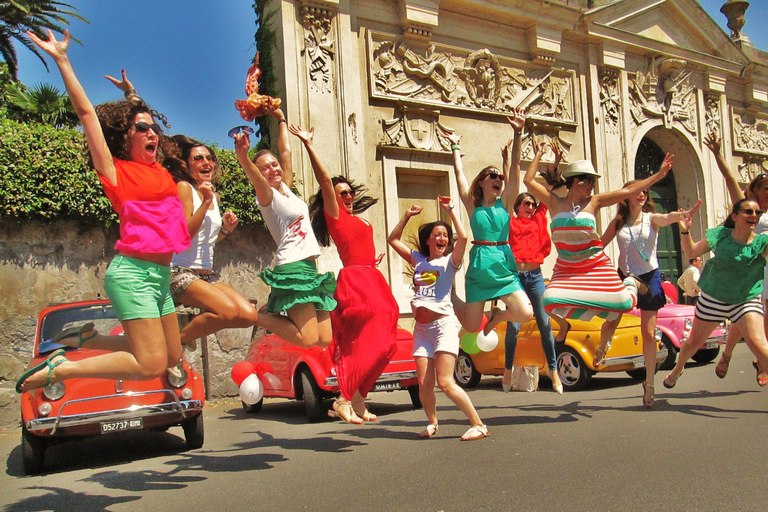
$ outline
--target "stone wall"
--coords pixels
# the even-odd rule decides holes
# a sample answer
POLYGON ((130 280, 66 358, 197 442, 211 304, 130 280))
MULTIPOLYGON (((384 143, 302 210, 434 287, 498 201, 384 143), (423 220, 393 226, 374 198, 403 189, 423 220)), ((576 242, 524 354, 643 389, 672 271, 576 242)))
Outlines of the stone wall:
MULTIPOLYGON (((31 355, 38 312, 49 304, 104 297, 103 276, 114 253, 113 247, 118 235, 117 228, 85 228, 73 221, 45 224, 38 222, 0 220, 0 332, 0 429, 19 420, 19 399, 14 390, 15 382, 24 370, 31 355)), ((249 299, 257 299, 260 305, 265 304, 269 289, 258 277, 258 271, 271 264, 275 247, 273 240, 265 229, 240 227, 216 247, 216 270, 221 272, 223 281, 231 285, 249 299)), ((210 398, 236 395, 238 390, 228 375, 232 365, 246 357, 252 329, 228 329, 207 338, 209 366, 210 398)), ((200 355, 203 347, 198 343, 197 351, 187 352, 188 359, 200 370, 200 355)))

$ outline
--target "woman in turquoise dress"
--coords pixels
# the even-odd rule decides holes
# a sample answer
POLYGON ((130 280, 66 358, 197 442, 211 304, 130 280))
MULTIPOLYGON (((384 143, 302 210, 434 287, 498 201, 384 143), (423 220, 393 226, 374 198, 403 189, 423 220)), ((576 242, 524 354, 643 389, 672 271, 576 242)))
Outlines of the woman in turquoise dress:
POLYGON ((675 368, 668 374, 663 383, 666 388, 673 388, 684 371, 684 365, 706 341, 713 330, 726 318, 741 332, 747 345, 757 358, 762 368, 768 368, 768 343, 763 325, 764 307, 761 297, 763 289, 764 270, 768 253, 768 234, 755 235, 754 231, 762 212, 754 199, 742 199, 734 204, 731 213, 722 225, 706 231, 705 239, 694 243, 690 235, 691 219, 687 218, 679 222, 682 248, 687 258, 692 259, 713 251, 716 255, 707 261, 698 283, 701 290, 690 335, 682 344, 675 368))
MULTIPOLYGON (((479 336, 487 336, 498 323, 508 321, 524 323, 533 317, 532 306, 519 281, 516 262, 508 242, 510 227, 510 216, 508 211, 515 198, 505 185, 507 165, 505 161, 503 172, 492 166, 485 167, 469 186, 464 173, 459 145, 460 136, 452 133, 449 138, 454 159, 454 168, 460 197, 469 215, 473 238, 465 284, 467 302, 463 315, 459 315, 465 328, 473 333, 480 329, 486 301, 499 298, 506 306, 506 310, 495 307, 479 336)), ((517 111, 508 119, 514 130, 514 138, 512 142, 512 172, 518 172, 521 134, 525 119, 522 111, 517 111)), ((506 159, 508 148, 504 148, 502 153, 506 159)))

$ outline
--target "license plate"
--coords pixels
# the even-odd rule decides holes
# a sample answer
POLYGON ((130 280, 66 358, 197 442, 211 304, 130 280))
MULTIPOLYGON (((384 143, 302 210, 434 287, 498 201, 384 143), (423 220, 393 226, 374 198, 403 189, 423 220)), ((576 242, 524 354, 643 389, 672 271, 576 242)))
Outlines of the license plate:
POLYGON ((101 422, 101 433, 103 434, 116 432, 130 430, 141 429, 143 426, 143 422, 142 418, 138 418, 132 419, 108 422, 101 422))
POLYGON ((712 349, 717 348, 719 347, 719 343, 716 341, 708 341, 706 344, 706 349, 712 349))
POLYGON ((645 363, 644 359, 641 359, 633 361, 633 364, 634 368, 643 368, 645 367, 645 363))
POLYGON ((397 390, 401 389, 399 380, 394 382, 387 382, 379 383, 375 384, 373 389, 374 391, 397 390))

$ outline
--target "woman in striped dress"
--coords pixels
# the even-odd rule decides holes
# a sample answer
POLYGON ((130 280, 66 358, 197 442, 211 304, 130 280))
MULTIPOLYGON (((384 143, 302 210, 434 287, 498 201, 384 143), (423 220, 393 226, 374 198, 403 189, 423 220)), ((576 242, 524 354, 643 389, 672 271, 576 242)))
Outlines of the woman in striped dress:
POLYGON ((549 208, 552 221, 550 227, 558 257, 552 278, 543 296, 544 308, 560 326, 566 325, 565 318, 588 320, 595 316, 606 319, 601 329, 600 343, 594 357, 594 368, 599 367, 604 361, 608 343, 617 327, 623 313, 628 312, 636 306, 638 289, 643 293, 647 292, 647 287, 633 276, 621 281, 609 258, 604 253, 600 236, 596 229, 596 215, 600 208, 611 206, 648 188, 665 177, 672 167, 672 155, 667 154, 658 172, 649 178, 632 183, 617 191, 593 194, 595 182, 600 176, 594 169, 590 161, 582 160, 569 164, 562 176, 568 191, 565 197, 560 197, 535 180, 538 165, 546 147, 546 143, 539 143, 536 154, 523 179, 529 191, 549 208))

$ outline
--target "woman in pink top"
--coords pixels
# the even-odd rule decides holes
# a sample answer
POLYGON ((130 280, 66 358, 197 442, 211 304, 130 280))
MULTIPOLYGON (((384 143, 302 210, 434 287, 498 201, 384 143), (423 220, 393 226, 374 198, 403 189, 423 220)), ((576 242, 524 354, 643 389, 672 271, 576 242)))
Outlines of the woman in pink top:
POLYGON ((105 287, 115 312, 125 331, 125 336, 100 336, 90 324, 65 330, 52 340, 66 345, 80 346, 87 341, 90 347, 114 352, 77 361, 65 359, 63 350, 56 351, 47 360, 24 373, 17 384, 17 391, 24 392, 74 377, 140 380, 156 378, 181 360, 180 334, 169 286, 171 256, 189 246, 189 237, 182 207, 175 184, 169 173, 159 164, 164 138, 149 109, 143 102, 120 101, 93 107, 78 80, 67 55, 70 38, 67 30, 62 40, 56 40, 49 29, 48 40, 42 40, 32 33, 26 32, 31 40, 54 59, 84 130, 93 166, 97 172, 107 195, 120 218, 120 239, 116 245, 117 253, 105 275, 105 287))

